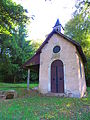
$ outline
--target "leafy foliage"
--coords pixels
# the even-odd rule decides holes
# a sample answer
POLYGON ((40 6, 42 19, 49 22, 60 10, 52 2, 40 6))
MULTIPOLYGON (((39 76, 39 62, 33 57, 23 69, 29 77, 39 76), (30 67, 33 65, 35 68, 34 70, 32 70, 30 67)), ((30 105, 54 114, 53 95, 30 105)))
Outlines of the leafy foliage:
POLYGON ((70 21, 69 20, 65 26, 65 34, 67 35, 78 42, 79 42, 82 47, 85 54, 87 58, 87 69, 85 65, 85 67, 87 82, 88 84, 90 77, 90 4, 87 0, 85 1, 81 0, 77 0, 76 7, 76 9, 74 13, 73 12, 73 17, 70 21))
POLYGON ((26 26, 29 22, 29 19, 26 14, 27 12, 27 10, 23 9, 24 8, 20 5, 15 4, 17 3, 12 2, 12 0, 0 0, 0 80, 1 80, 5 82, 13 82, 20 81, 21 79, 25 80, 26 76, 26 72, 21 68, 21 66, 28 58, 32 56, 33 52, 32 52, 33 50, 31 45, 31 41, 27 41, 26 39, 27 35, 26 26))

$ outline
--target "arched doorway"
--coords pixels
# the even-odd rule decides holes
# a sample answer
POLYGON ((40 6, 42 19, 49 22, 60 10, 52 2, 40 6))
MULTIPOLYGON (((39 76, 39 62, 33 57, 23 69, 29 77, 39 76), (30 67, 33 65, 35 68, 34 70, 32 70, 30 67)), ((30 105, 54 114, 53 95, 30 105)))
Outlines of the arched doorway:
POLYGON ((52 62, 51 67, 51 92, 56 93, 64 93, 64 77, 63 64, 61 60, 56 60, 52 62))

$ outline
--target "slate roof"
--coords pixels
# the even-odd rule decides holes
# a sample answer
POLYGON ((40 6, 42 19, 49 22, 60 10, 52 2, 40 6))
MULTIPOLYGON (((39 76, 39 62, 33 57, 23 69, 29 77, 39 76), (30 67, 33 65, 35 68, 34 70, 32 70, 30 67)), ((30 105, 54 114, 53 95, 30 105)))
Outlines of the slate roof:
MULTIPOLYGON (((31 62, 33 61, 33 63, 35 63, 35 61, 34 60, 36 60, 37 62, 36 62, 37 64, 40 64, 40 54, 43 47, 48 43, 49 40, 53 36, 53 34, 57 34, 64 38, 64 39, 73 44, 74 46, 76 46, 76 48, 78 51, 83 61, 83 63, 86 63, 87 61, 86 61, 86 58, 79 43, 66 36, 66 35, 62 34, 61 32, 58 32, 59 31, 54 30, 47 36, 46 40, 42 43, 42 45, 39 47, 39 49, 36 51, 36 54, 30 59, 27 62, 25 62, 25 64, 23 65, 23 67, 27 67, 27 66, 30 66, 31 62), (38 58, 36 59, 36 58, 38 58), (37 60, 37 59, 39 59, 37 60)), ((34 65, 34 64, 33 65, 34 65)))

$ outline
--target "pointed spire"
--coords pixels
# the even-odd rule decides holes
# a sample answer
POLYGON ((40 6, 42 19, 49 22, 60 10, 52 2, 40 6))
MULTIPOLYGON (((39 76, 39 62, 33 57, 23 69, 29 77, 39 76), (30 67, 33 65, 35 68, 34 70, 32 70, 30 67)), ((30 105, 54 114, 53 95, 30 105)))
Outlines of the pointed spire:
POLYGON ((64 31, 64 29, 61 24, 58 18, 53 28, 55 30, 59 32, 61 32, 61 27, 64 31))
POLYGON ((57 20, 54 27, 61 25, 59 19, 57 19, 57 20))

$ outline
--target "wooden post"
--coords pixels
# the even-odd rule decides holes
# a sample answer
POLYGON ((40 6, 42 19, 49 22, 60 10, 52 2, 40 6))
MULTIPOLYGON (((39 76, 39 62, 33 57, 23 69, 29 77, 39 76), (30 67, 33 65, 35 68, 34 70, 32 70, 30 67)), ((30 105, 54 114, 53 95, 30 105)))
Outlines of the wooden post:
POLYGON ((29 86, 30 74, 30 69, 28 69, 28 73, 27 82, 27 90, 29 90, 29 86))

